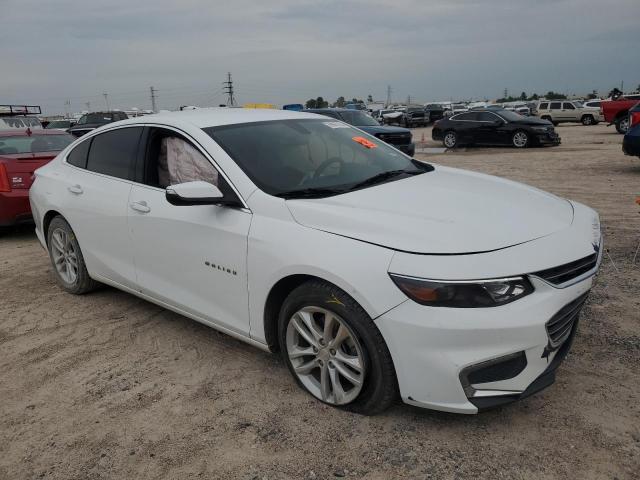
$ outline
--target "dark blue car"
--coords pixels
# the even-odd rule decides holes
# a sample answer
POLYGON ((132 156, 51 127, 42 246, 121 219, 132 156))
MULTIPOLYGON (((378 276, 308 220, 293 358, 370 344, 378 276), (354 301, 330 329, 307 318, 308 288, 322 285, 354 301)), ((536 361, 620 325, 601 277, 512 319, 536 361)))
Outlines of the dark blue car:
POLYGON ((629 110, 629 128, 623 139, 623 152, 627 155, 640 157, 640 102, 629 110))
POLYGON ((409 129, 398 127, 386 126, 382 126, 374 119, 363 111, 347 109, 327 109, 313 109, 305 110, 305 112, 320 114, 343 121, 364 131, 391 145, 401 151, 412 157, 415 153, 415 145, 412 141, 412 135, 409 129))

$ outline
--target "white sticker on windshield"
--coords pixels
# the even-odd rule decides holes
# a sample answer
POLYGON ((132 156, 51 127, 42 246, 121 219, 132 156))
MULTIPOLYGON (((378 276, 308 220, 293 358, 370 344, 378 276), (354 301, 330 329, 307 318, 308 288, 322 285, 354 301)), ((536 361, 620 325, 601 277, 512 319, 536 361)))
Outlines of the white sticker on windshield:
POLYGON ((345 124, 341 122, 323 122, 323 124, 329 127, 334 129, 339 128, 350 128, 349 125, 345 124))

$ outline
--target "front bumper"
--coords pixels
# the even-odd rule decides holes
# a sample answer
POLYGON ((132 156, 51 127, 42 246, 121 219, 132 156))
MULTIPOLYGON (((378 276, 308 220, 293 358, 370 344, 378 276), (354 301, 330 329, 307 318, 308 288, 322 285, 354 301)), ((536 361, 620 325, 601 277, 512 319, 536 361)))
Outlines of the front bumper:
POLYGON ((627 155, 640 157, 640 128, 633 127, 624 137, 622 147, 623 152, 627 155))
POLYGON ((9 226, 32 221, 31 207, 29 201, 29 190, 17 189, 9 192, 4 192, 0 193, 0 226, 9 226))
POLYGON ((399 145, 389 144, 392 146, 406 154, 410 156, 414 156, 415 152, 415 144, 413 143, 409 143, 411 144, 399 145))
POLYGON ((560 136, 556 133, 542 133, 536 135, 536 140, 538 144, 543 145, 561 145, 561 140, 560 136))
POLYGON ((403 401, 416 406, 445 411, 471 414, 525 397, 553 383, 555 370, 570 347, 570 339, 551 353, 545 323, 566 305, 589 291, 592 284, 592 276, 566 288, 557 288, 537 278, 531 277, 535 292, 524 298, 501 307, 466 309, 425 307, 408 300, 375 320, 384 337, 393 358, 403 401), (524 355, 527 364, 510 378, 465 386, 460 375, 471 367, 510 355, 524 355))

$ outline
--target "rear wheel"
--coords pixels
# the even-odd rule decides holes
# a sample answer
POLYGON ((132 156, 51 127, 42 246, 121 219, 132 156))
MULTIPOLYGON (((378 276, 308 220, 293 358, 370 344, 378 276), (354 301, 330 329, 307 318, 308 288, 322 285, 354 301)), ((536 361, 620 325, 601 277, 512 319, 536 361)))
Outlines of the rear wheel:
POLYGON ((99 284, 89 276, 80 247, 73 231, 64 218, 60 216, 56 216, 50 223, 47 234, 47 243, 49 254, 56 278, 60 286, 69 293, 78 294, 83 294, 95 289, 99 284))
POLYGON ((519 148, 524 148, 528 146, 529 142, 529 137, 527 133, 521 130, 514 132, 512 136, 512 143, 514 147, 519 148))
POLYGON ((378 413, 389 407, 397 397, 397 382, 390 353, 379 330, 364 310, 347 294, 335 286, 318 280, 306 283, 295 289, 284 302, 279 316, 279 341, 284 360, 293 376, 302 388, 319 400, 330 405, 367 415, 378 413))
POLYGON ((615 127, 618 133, 622 134, 626 134, 629 128, 629 120, 627 115, 616 120, 615 121, 615 127))
POLYGON ((581 119, 581 123, 586 126, 592 125, 595 124, 595 120, 593 116, 591 115, 583 115, 581 119))
POLYGON ((443 145, 447 148, 454 148, 456 147, 458 142, 457 137, 457 135, 455 131, 450 130, 450 131, 445 132, 443 139, 443 145))

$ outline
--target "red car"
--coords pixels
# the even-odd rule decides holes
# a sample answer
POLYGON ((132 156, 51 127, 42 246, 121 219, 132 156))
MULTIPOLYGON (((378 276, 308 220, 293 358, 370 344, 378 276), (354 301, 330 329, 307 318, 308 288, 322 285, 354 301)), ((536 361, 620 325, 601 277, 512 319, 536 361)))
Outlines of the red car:
POLYGON ((41 130, 13 130, 0 130, 0 227, 32 220, 29 199, 29 189, 32 183, 32 177, 35 170, 52 160, 58 153, 76 139, 65 132, 41 130))

